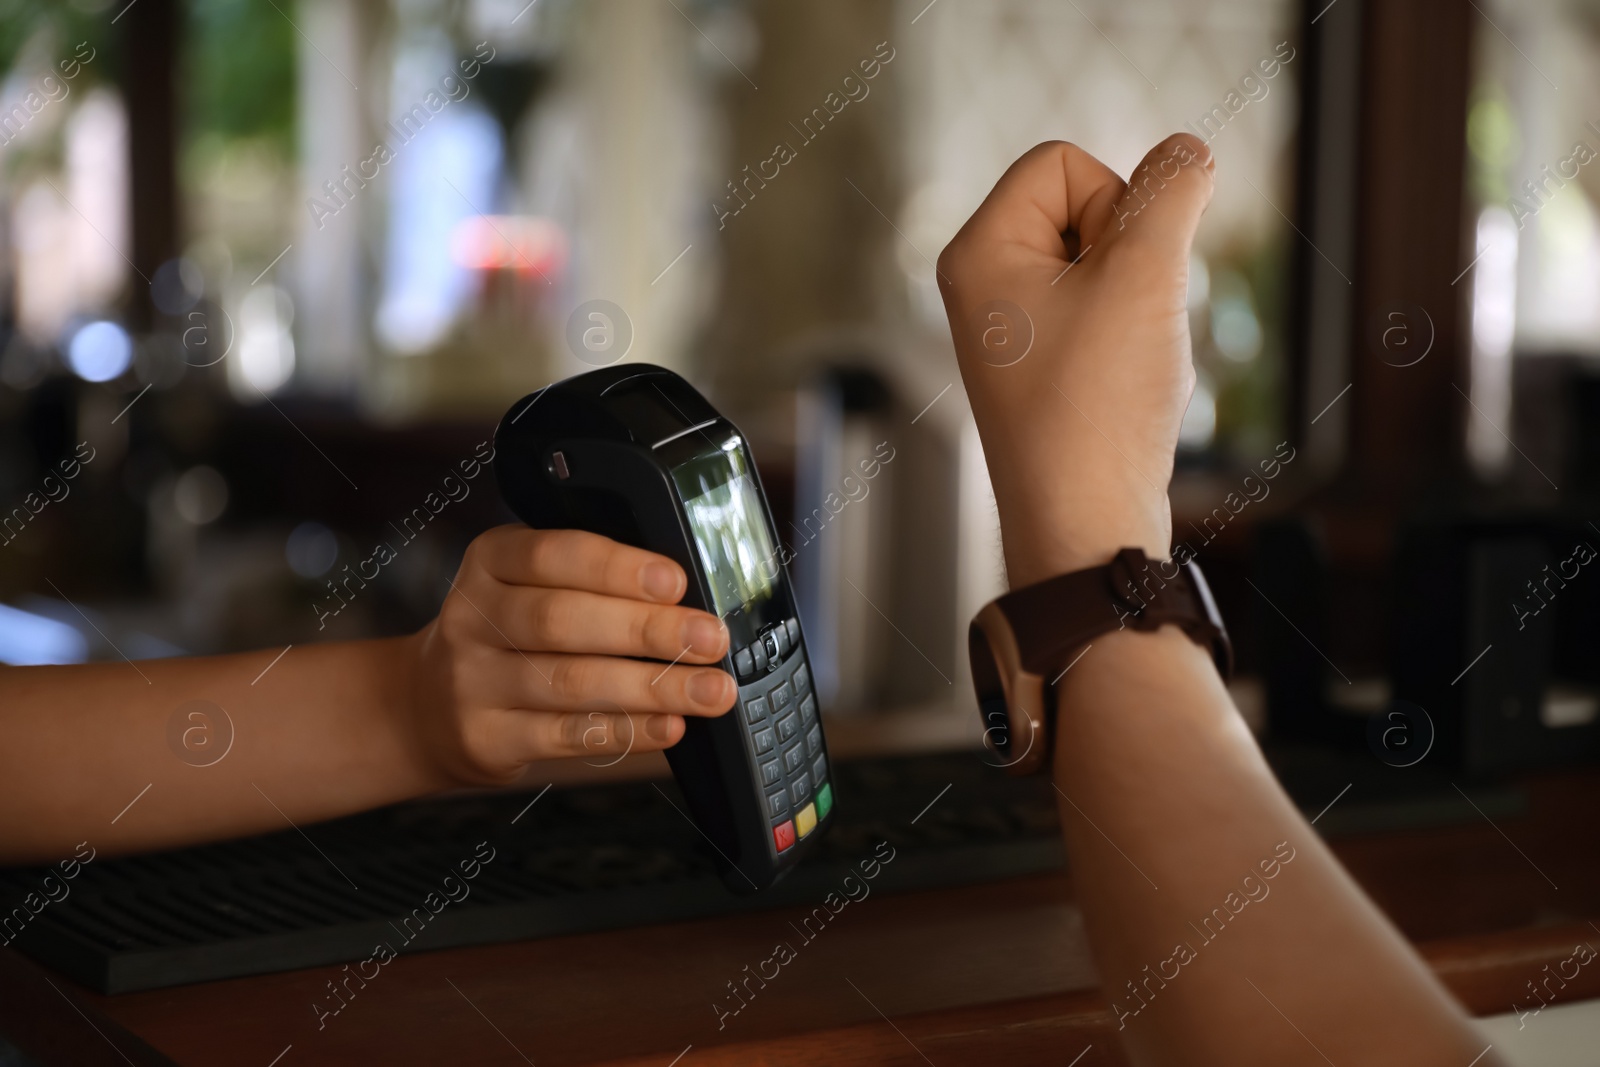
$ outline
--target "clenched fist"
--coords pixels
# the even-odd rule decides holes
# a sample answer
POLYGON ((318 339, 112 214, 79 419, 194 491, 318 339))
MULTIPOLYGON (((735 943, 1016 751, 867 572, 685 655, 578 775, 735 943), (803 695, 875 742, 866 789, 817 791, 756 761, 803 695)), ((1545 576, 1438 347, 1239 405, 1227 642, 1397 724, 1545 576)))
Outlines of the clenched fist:
POLYGON ((1039 145, 1013 164, 939 257, 938 273, 959 363, 984 446, 1003 531, 1008 574, 1013 587, 1107 561, 1123 546, 1140 546, 1153 559, 1170 554, 1171 520, 1167 496, 1180 424, 1194 386, 1186 304, 1188 251, 1213 187, 1213 156, 1202 141, 1183 133, 1166 139, 1147 155, 1128 183, 1079 147, 1059 141, 1039 145))

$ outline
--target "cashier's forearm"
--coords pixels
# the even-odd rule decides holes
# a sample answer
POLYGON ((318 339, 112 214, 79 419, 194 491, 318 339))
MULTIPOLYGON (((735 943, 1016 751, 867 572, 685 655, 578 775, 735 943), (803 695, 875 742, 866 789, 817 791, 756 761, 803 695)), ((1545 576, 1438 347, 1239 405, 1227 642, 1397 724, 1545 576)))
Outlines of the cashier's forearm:
POLYGON ((274 664, 275 652, 60 667, 0 668, 0 863, 50 862, 69 857, 81 841, 103 854, 131 852, 302 825, 427 792, 443 785, 404 730, 410 660, 404 638, 295 647, 274 664))

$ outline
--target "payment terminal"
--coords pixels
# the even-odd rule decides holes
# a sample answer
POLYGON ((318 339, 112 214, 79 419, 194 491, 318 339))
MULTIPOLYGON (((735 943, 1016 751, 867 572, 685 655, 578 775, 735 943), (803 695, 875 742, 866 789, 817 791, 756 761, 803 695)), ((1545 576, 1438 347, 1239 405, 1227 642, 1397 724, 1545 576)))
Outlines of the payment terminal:
POLYGON ((738 682, 739 700, 730 712, 713 720, 687 715, 684 738, 666 753, 693 820, 717 854, 723 880, 734 892, 752 892, 772 884, 793 866, 829 825, 834 805, 831 770, 793 591, 780 558, 770 511, 744 436, 683 378, 661 367, 636 363, 602 368, 551 385, 513 404, 497 428, 495 467, 502 495, 513 512, 534 528, 579 528, 667 556, 681 565, 690 579, 682 604, 719 614, 730 632, 730 651, 722 665, 738 682))

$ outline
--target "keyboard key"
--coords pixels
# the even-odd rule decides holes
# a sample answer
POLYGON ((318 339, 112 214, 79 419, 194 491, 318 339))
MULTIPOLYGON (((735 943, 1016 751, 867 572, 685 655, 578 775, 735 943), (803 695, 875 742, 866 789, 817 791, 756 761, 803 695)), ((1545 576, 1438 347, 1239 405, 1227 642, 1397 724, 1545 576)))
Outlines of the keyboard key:
POLYGON ((754 732, 753 739, 755 751, 758 755, 768 753, 774 746, 774 737, 772 729, 764 728, 754 732))
POLYGON ((798 648, 800 643, 800 633, 798 621, 794 617, 785 621, 785 629, 789 639, 790 646, 793 648, 798 648))
POLYGON ((771 787, 779 784, 782 778, 782 769, 777 759, 772 759, 761 764, 760 768, 763 787, 771 787))
POLYGON ((796 691, 802 694, 806 694, 810 692, 811 688, 811 681, 807 665, 803 663, 797 668, 793 678, 794 684, 796 691))
POLYGON ((811 773, 813 781, 818 782, 823 782, 826 777, 827 766, 825 757, 821 756, 817 756, 814 760, 811 766, 811 773))
POLYGON ((775 632, 769 632, 762 640, 759 647, 764 647, 769 664, 775 666, 783 657, 783 651, 775 632))
POLYGON ((817 722, 817 707, 814 695, 808 695, 801 701, 800 711, 805 721, 813 724, 817 722))
POLYGON ((767 672, 769 661, 763 642, 758 640, 749 647, 753 655, 755 670, 758 675, 767 672))
POLYGON ((799 837, 803 838, 815 828, 817 821, 817 815, 813 804, 808 803, 796 814, 795 821, 796 829, 799 837))
POLYGON ((791 780, 789 791, 794 805, 797 809, 805 802, 811 791, 811 781, 805 773, 801 772, 791 780))
POLYGON ((788 797, 786 791, 781 788, 767 795, 767 802, 769 818, 777 819, 788 812, 788 797))
POLYGON ((806 759, 804 747, 798 744, 784 752, 784 766, 791 775, 802 768, 806 759))
POLYGON ((768 703, 766 697, 753 697, 743 702, 744 712, 747 724, 753 725, 766 717, 768 712, 768 703))
POLYGON ((792 713, 778 721, 776 725, 779 743, 786 743, 798 734, 800 722, 798 716, 792 713))
POLYGON ((791 647, 785 629, 781 626, 773 628, 772 635, 776 642, 776 646, 779 659, 787 657, 791 647))
POLYGON ((737 651, 734 656, 735 668, 739 679, 747 680, 754 676, 755 672, 753 655, 749 648, 744 648, 737 651))
POLYGON ((782 682, 772 690, 771 696, 773 707, 780 712, 791 705, 794 699, 794 691, 788 682, 782 682))
POLYGON ((809 752, 813 757, 821 755, 822 749, 822 739, 820 726, 814 725, 808 729, 806 737, 806 745, 809 752))
POLYGON ((818 819, 825 818, 830 810, 833 802, 830 783, 825 782, 818 787, 815 797, 818 819))
POLYGON ((781 852, 793 846, 796 840, 794 823, 787 821, 773 829, 773 834, 776 851, 781 852))

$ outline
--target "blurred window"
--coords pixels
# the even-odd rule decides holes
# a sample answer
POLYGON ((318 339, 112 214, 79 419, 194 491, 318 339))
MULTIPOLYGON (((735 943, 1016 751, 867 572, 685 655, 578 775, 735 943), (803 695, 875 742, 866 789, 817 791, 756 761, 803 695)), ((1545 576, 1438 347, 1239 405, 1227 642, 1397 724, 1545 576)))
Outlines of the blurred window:
POLYGON ((1472 409, 1469 415, 1468 451, 1479 469, 1489 474, 1503 470, 1513 458, 1510 441, 1495 427, 1509 428, 1512 403, 1513 360, 1551 355, 1600 358, 1600 25, 1593 5, 1565 0, 1496 0, 1482 4, 1476 33, 1475 78, 1467 119, 1469 205, 1474 218, 1476 262, 1472 269, 1472 409))
MULTIPOLYGON (((1283 0, 1235 0, 1199 5, 1183 0, 1001 0, 991 3, 944 2, 928 10, 914 0, 903 7, 916 19, 910 52, 913 83, 906 93, 909 190, 906 233, 917 248, 937 248, 959 227, 1010 162, 1037 142, 1060 139, 1080 144, 1125 177, 1164 136, 1185 129, 1205 138, 1217 154, 1219 186, 1198 235, 1191 275, 1191 326, 1200 381, 1184 429, 1185 445, 1253 458, 1279 439, 1284 424, 1285 286, 1291 228, 1294 150, 1301 54, 1298 38, 1299 5, 1283 0)), ((943 324, 943 312, 932 274, 909 245, 901 245, 901 261, 919 312, 929 324, 943 324)))

